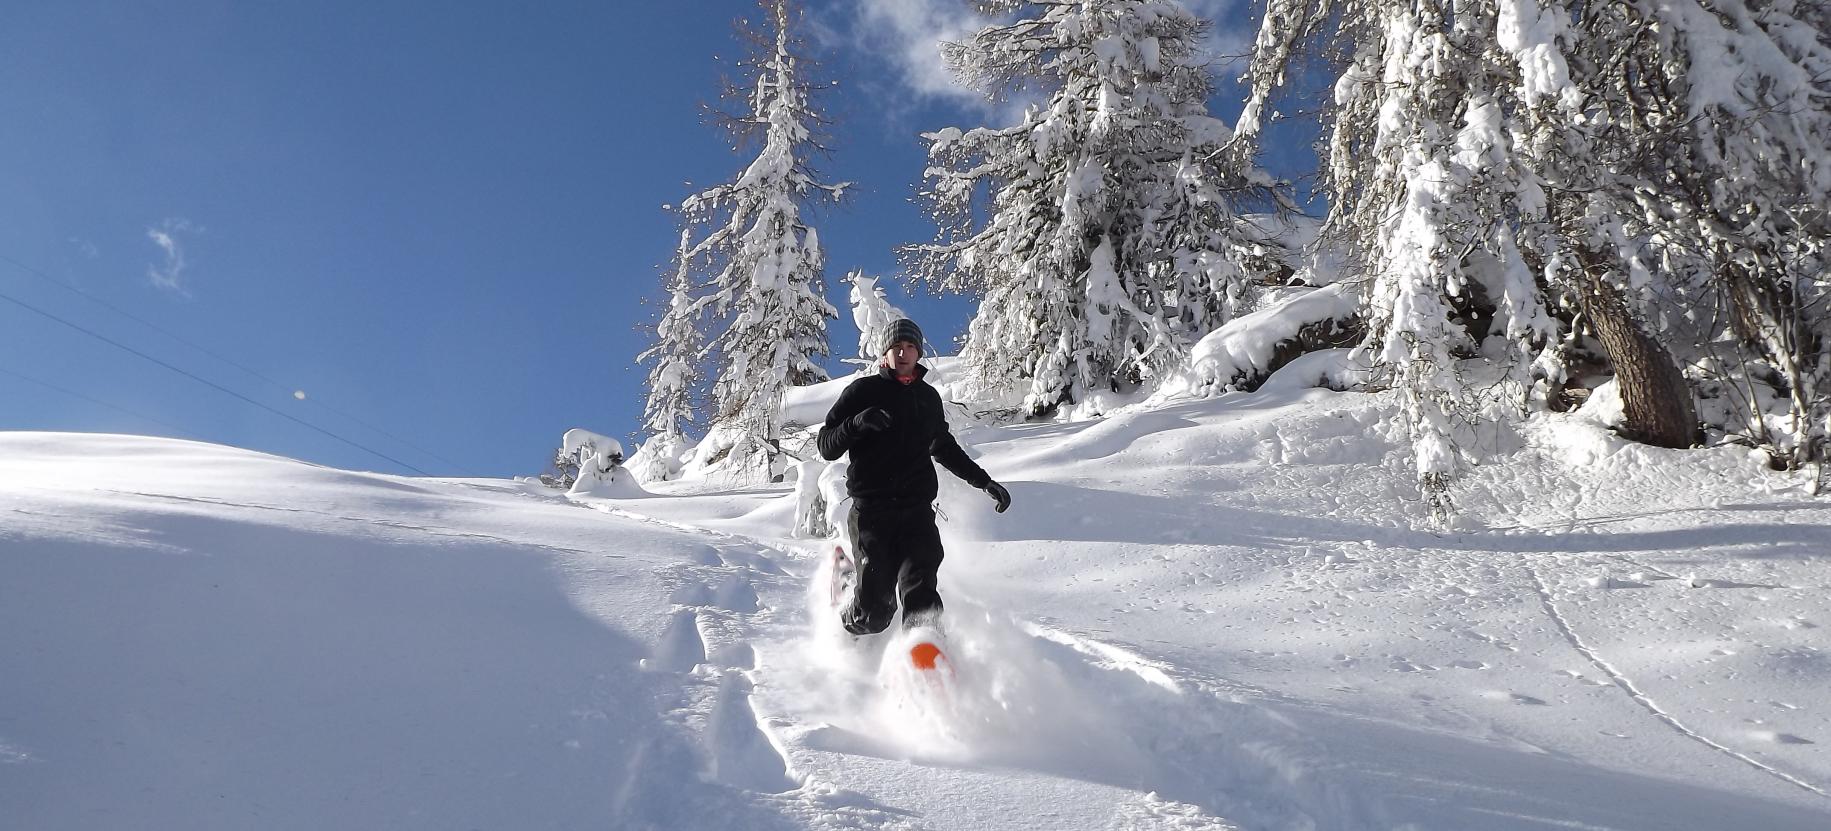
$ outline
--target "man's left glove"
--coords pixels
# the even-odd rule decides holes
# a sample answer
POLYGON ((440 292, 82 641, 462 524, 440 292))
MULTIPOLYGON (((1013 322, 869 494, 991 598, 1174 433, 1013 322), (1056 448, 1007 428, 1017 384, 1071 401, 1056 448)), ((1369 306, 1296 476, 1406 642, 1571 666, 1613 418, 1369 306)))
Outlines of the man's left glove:
POLYGON ((1008 508, 1011 502, 1010 492, 1006 488, 995 481, 988 481, 983 488, 994 500, 996 512, 1002 513, 1008 508))

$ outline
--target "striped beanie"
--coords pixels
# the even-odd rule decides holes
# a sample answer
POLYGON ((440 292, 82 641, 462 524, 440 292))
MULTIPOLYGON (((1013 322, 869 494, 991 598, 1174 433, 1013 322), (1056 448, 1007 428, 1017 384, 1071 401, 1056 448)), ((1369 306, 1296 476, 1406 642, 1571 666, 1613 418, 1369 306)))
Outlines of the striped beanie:
POLYGON ((924 340, 920 328, 912 321, 906 318, 899 318, 890 324, 883 339, 880 353, 888 352, 891 346, 900 341, 904 341, 914 344, 920 351, 923 347, 924 340))

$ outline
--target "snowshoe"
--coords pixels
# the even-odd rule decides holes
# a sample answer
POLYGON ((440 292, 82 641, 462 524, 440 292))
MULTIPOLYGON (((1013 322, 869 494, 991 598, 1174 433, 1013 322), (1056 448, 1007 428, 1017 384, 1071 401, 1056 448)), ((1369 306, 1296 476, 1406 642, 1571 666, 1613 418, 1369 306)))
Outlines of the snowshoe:
POLYGON ((850 606, 857 582, 857 571, 855 562, 841 545, 835 545, 830 568, 829 603, 834 610, 842 610, 850 606))
POLYGON ((959 738, 954 732, 960 707, 958 683, 947 643, 934 628, 924 628, 899 632, 883 655, 878 675, 888 704, 897 714, 896 718, 903 727, 923 736, 924 741, 959 738))
POLYGON ((951 663, 937 643, 930 640, 922 640, 912 645, 909 652, 913 668, 922 671, 936 671, 951 674, 951 663))
POLYGON ((916 678, 935 691, 944 692, 955 678, 955 669, 948 652, 944 635, 937 621, 922 621, 911 625, 907 624, 904 640, 908 665, 916 678))

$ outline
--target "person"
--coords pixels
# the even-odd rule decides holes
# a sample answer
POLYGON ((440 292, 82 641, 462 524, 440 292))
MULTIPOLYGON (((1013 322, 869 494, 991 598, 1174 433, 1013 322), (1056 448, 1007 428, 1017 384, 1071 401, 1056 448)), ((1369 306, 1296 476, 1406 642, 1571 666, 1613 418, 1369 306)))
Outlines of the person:
POLYGON ((989 494, 1001 514, 1010 506, 1011 495, 965 453, 947 427, 938 392, 923 380, 928 370, 920 364, 922 335, 915 323, 903 317, 890 324, 877 372, 849 383, 831 408, 818 435, 818 449, 829 462, 850 451, 847 490, 852 500, 850 529, 856 572, 852 599, 841 612, 843 627, 855 636, 883 632, 894 618, 900 597, 906 627, 938 623, 942 603, 937 587, 937 573, 944 555, 932 505, 939 492, 935 461, 959 478, 989 494))

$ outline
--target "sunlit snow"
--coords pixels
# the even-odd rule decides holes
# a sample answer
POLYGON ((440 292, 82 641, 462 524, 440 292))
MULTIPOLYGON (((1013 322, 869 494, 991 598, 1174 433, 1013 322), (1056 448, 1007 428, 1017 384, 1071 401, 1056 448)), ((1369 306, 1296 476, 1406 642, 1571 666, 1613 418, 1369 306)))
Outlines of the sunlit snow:
POLYGON ((831 540, 795 537, 796 485, 731 487, 692 478, 652 484, 640 500, 575 496, 527 482, 406 478, 340 471, 213 445, 120 436, 0 433, 0 802, 9 828, 667 828, 1822 829, 1831 826, 1830 505, 1738 449, 1665 451, 1624 443, 1605 432, 1606 413, 1538 417, 1509 440, 1517 454, 1465 475, 1455 531, 1429 530, 1390 397, 1269 384, 1259 392, 1130 409, 1089 422, 964 426, 961 441, 1015 496, 1002 516, 983 495, 945 477, 940 506, 949 559, 941 572, 954 685, 939 697, 908 681, 898 629, 853 646, 834 630, 822 587, 831 540))

